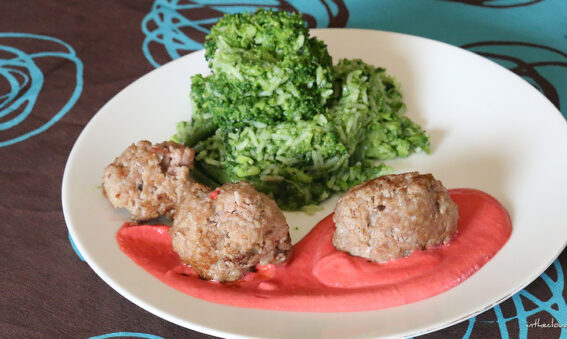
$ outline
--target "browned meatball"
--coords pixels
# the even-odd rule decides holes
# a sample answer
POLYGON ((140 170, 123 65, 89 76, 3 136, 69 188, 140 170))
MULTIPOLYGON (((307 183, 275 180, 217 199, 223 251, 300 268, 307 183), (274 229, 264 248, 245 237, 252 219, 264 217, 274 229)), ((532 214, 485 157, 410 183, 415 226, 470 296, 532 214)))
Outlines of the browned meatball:
POLYGON ((337 203, 334 216, 336 228, 333 238, 333 244, 339 250, 380 262, 407 256, 412 252, 441 244, 449 240, 457 229, 458 211, 457 207, 441 183, 430 174, 422 175, 416 172, 380 177, 353 187, 341 197, 337 203))
POLYGON ((114 207, 127 209, 130 213, 133 220, 144 221, 166 215, 171 216, 177 202, 177 195, 176 191, 190 181, 188 174, 193 165, 194 155, 194 150, 173 142, 165 142, 154 145, 148 141, 143 140, 131 145, 104 170, 102 188, 105 195, 114 207))
POLYGON ((283 214, 274 201, 263 193, 258 192, 247 182, 234 183, 229 183, 211 192, 204 188, 182 196, 174 217, 174 223, 169 232, 171 236, 174 251, 178 253, 182 261, 192 266, 202 278, 220 281, 236 281, 258 264, 281 263, 285 261, 291 248, 289 229, 283 214))

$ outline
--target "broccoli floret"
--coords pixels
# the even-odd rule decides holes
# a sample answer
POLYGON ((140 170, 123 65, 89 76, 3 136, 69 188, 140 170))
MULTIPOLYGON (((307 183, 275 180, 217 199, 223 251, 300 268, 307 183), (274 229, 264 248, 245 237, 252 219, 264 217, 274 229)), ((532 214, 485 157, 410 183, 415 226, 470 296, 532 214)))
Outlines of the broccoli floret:
MULTIPOLYGON (((216 124, 224 126, 256 121, 267 123, 286 121, 292 121, 298 119, 308 119, 320 112, 324 111, 324 100, 321 96, 309 94, 311 89, 294 88, 293 82, 303 76, 300 70, 297 74, 288 77, 289 81, 281 84, 269 95, 260 95, 261 90, 254 84, 246 81, 240 82, 227 79, 226 74, 222 73, 215 73, 205 78, 197 75, 191 79, 195 85, 198 79, 203 82, 204 86, 192 85, 192 99, 198 111, 210 114, 216 124), (289 94, 298 92, 296 96, 289 94)), ((261 82, 266 81, 262 77, 261 82)), ((300 66, 295 68, 299 70, 300 66)))
POLYGON ((336 81, 334 103, 329 110, 328 116, 335 124, 337 133, 351 154, 351 163, 366 159, 384 160, 399 157, 406 157, 413 153, 422 150, 429 153, 429 138, 419 126, 403 115, 406 108, 397 81, 392 77, 386 74, 385 69, 372 66, 358 59, 352 60, 344 60, 340 61, 333 69, 336 81))
POLYGON ((239 49, 246 51, 258 49, 277 58, 296 53, 303 47, 304 38, 308 36, 308 29, 300 14, 281 11, 275 11, 264 9, 260 9, 253 13, 245 13, 227 14, 212 27, 211 32, 206 38, 205 47, 207 60, 212 60, 219 51, 228 46, 232 49, 239 49))
POLYGON ((332 60, 324 44, 315 38, 309 38, 307 29, 299 14, 266 10, 261 9, 252 14, 244 13, 224 16, 213 28, 205 43, 206 55, 213 74, 199 81, 193 80, 192 91, 202 91, 200 96, 192 99, 199 100, 197 107, 202 107, 213 115, 216 124, 225 125, 250 121, 290 121, 298 119, 308 119, 324 110, 327 99, 331 96, 333 79, 331 72, 332 60), (200 88, 201 82, 206 83, 200 88))
POLYGON ((372 116, 369 93, 369 83, 370 73, 366 71, 363 67, 350 67, 354 64, 347 60, 342 60, 334 69, 336 82, 335 85, 336 101, 330 108, 327 115, 334 123, 336 127, 336 132, 342 141, 347 147, 350 155, 354 155, 364 141, 366 133, 366 128, 372 116))
POLYGON ((197 142, 206 138, 212 134, 216 130, 217 126, 212 120, 205 120, 193 119, 190 121, 182 121, 177 123, 176 127, 177 133, 171 139, 176 142, 184 145, 190 147, 194 146, 197 142))
POLYGON ((327 187, 334 192, 343 192, 347 190, 351 187, 362 182, 373 179, 380 176, 393 173, 393 168, 379 162, 363 160, 365 161, 350 164, 342 168, 332 176, 328 178, 327 187))
POLYGON ((238 128, 222 127, 217 130, 215 135, 196 145, 197 160, 214 179, 221 182, 246 180, 252 182, 258 189, 274 196, 281 208, 296 209, 313 202, 319 202, 329 196, 331 192, 337 191, 333 185, 327 186, 328 178, 334 173, 338 173, 348 168, 348 154, 344 146, 332 131, 335 127, 322 115, 318 115, 307 121, 283 122, 273 125, 258 123, 242 126, 238 128))
POLYGON ((173 141, 184 144, 190 147, 194 146, 197 142, 206 138, 213 134, 218 127, 213 119, 213 115, 210 113, 212 108, 210 98, 213 93, 208 86, 207 81, 201 75, 192 76, 192 86, 191 97, 193 106, 191 120, 179 122, 176 127, 177 132, 172 138, 173 141))
POLYGON ((404 116, 392 116, 390 120, 380 120, 372 121, 368 127, 368 131, 367 138, 364 149, 364 156, 367 158, 373 158, 383 160, 399 157, 407 157, 415 152, 422 151, 429 153, 429 138, 419 125, 404 116))

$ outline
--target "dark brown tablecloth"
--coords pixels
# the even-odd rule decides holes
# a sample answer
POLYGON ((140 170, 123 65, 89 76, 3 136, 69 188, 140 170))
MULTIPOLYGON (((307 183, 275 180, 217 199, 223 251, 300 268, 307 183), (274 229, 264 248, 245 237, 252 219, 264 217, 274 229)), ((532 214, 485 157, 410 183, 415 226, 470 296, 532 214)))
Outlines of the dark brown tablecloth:
MULTIPOLYGON (((208 29, 220 14, 242 6, 233 1, 207 6, 201 1, 185 1, 186 9, 177 11, 186 21, 196 23, 193 28, 187 26, 176 33, 189 39, 176 42, 167 32, 155 33, 159 5, 168 2, 131 0, 113 1, 82 0, 78 1, 4 1, 0 2, 0 254, 1 261, 0 316, 0 338, 75 338, 121 336, 180 338, 208 336, 175 325, 149 313, 125 299, 103 282, 75 252, 70 242, 61 207, 61 181, 66 160, 79 133, 102 105, 131 82, 159 65, 199 47, 208 29), (7 102, 15 102, 21 98, 17 105, 8 107, 7 102), (176 47, 172 50, 165 49, 166 45, 176 47), (13 79, 20 79, 17 87, 13 79)), ((361 2, 346 1, 266 1, 243 2, 306 12, 310 26, 359 27, 399 31, 434 38, 467 48, 496 60, 512 60, 500 51, 496 53, 489 48, 499 45, 529 48, 531 52, 514 52, 514 64, 508 66, 528 79, 559 107, 567 92, 565 74, 567 45, 565 37, 554 36, 558 44, 542 41, 548 27, 538 21, 544 18, 565 35, 566 6, 564 0, 506 1, 451 1, 433 0, 361 2), (552 58, 557 68, 552 74, 538 70, 537 60, 521 58, 542 51, 540 63, 552 58), (521 40, 522 25, 512 25, 533 14, 534 25, 542 29, 521 40), (387 11, 389 20, 371 21, 373 11, 378 14, 387 11), (505 11, 510 14, 502 17, 509 25, 491 19, 505 11), (463 25, 455 25, 458 16, 464 19, 463 25), (476 29, 478 38, 469 34, 476 29)), ((567 330, 559 327, 531 326, 525 324, 567 324, 566 290, 564 284, 567 252, 563 252, 546 273, 514 297, 470 320, 425 336, 431 338, 494 338, 505 337, 556 338, 567 335, 567 330)), ((168 1, 174 10, 176 1, 168 1)))

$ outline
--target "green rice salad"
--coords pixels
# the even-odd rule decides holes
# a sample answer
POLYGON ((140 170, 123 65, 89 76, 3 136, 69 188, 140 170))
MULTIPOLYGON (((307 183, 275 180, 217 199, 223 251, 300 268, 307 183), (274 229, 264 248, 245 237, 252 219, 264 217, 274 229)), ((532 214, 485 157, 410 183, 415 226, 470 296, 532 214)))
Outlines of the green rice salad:
POLYGON ((282 209, 295 210, 321 202, 334 193, 341 192, 358 183, 392 172, 392 168, 382 163, 383 160, 407 156, 420 151, 429 152, 429 138, 421 127, 403 115, 405 110, 399 83, 382 68, 371 66, 360 60, 340 60, 334 67, 325 45, 310 35, 300 15, 280 11, 258 10, 257 12, 226 15, 213 28, 205 43, 206 57, 213 74, 207 76, 197 75, 192 77, 191 98, 193 103, 191 121, 179 122, 174 140, 194 148, 196 152, 194 178, 206 184, 214 186, 227 182, 250 181, 258 190, 271 195, 282 209))

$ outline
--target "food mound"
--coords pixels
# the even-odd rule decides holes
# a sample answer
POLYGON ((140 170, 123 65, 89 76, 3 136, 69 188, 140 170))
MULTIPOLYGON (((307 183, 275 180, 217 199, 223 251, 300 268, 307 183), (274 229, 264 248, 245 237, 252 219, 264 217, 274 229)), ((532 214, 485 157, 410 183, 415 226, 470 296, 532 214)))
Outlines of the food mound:
POLYGON ((190 181, 189 172, 193 165, 195 151, 173 142, 165 142, 153 145, 148 141, 143 140, 131 145, 104 170, 102 186, 103 192, 114 207, 128 210, 133 220, 144 221, 166 215, 171 216, 177 201, 177 188, 190 181))
POLYGON ((278 264, 283 262, 287 259, 291 246, 289 230, 285 217, 273 199, 257 191, 249 183, 243 182, 226 184, 215 190, 193 181, 189 176, 189 170, 192 166, 194 153, 193 149, 171 142, 166 142, 153 145, 148 141, 139 141, 129 147, 104 170, 103 181, 103 192, 114 207, 127 209, 135 221, 144 221, 162 216, 173 217, 173 225, 170 230, 173 248, 184 262, 192 266, 202 278, 223 281, 236 281, 257 265, 278 264))
POLYGON ((407 256, 415 251, 436 246, 448 242, 457 230, 458 212, 457 206, 441 183, 430 174, 421 175, 417 171, 403 174, 383 176, 353 187, 341 197, 337 203, 334 216, 336 228, 333 238, 333 244, 339 250, 380 262, 407 256))
POLYGON ((191 121, 179 123, 174 140, 196 150, 194 178, 205 184, 215 186, 228 182, 248 181, 257 189, 273 197, 282 209, 295 210, 311 204, 317 204, 336 192, 344 192, 351 186, 393 171, 381 161, 397 157, 406 157, 415 152, 429 150, 429 138, 419 126, 403 115, 405 110, 398 82, 381 68, 374 67, 360 60, 341 60, 334 66, 324 43, 311 36, 300 14, 278 11, 260 10, 256 12, 226 15, 215 24, 205 44, 206 55, 212 75, 196 75, 191 78, 191 98, 193 105, 191 121))
POLYGON ((226 184, 211 192, 202 190, 196 194, 185 194, 176 209, 173 226, 169 230, 174 251, 179 254, 181 260, 196 270, 202 278, 220 281, 232 281, 240 279, 243 275, 256 265, 277 264, 284 262, 287 258, 291 245, 288 226, 285 217, 274 201, 264 194, 256 191, 248 182, 226 184))

